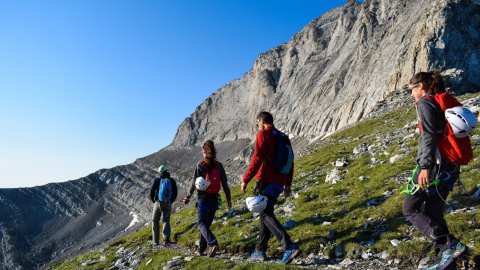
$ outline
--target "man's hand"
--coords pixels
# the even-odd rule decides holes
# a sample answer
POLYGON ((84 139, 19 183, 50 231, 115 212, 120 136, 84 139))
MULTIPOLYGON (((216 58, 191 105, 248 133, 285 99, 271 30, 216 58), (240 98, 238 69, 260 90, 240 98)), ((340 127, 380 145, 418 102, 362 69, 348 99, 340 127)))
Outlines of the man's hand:
POLYGON ((189 202, 189 198, 187 197, 185 197, 181 199, 180 202, 185 203, 183 204, 188 204, 189 202))
POLYGON ((246 193, 246 188, 248 184, 242 181, 241 184, 241 189, 243 193, 246 193))
POLYGON ((418 185, 422 188, 426 187, 429 183, 429 170, 427 169, 421 169, 421 170, 418 176, 418 185))
POLYGON ((284 189, 284 193, 285 197, 289 197, 291 194, 291 186, 285 186, 284 189))

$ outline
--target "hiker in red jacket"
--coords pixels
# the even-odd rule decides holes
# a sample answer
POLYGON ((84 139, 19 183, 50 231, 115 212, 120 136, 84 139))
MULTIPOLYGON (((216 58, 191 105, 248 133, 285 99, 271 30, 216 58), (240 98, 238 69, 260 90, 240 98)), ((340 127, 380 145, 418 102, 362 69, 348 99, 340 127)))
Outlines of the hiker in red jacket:
POLYGON ((253 156, 241 182, 241 189, 245 194, 247 185, 254 176, 257 181, 255 189, 268 198, 268 202, 267 206, 260 214, 260 220, 259 237, 255 252, 252 253, 251 259, 264 261, 266 257, 265 253, 267 249, 269 240, 272 234, 280 241, 285 253, 279 263, 286 264, 292 261, 300 252, 298 245, 294 244, 285 230, 276 218, 274 214, 274 206, 276 203, 279 195, 283 192, 286 197, 290 196, 293 176, 293 164, 288 174, 279 173, 274 168, 272 164, 272 160, 275 154, 276 140, 274 133, 280 133, 273 125, 273 116, 268 112, 261 112, 257 117, 258 132, 256 136, 256 143, 253 156))
POLYGON ((458 180, 460 172, 459 166, 446 157, 441 155, 442 149, 439 149, 439 142, 445 131, 447 123, 443 111, 435 100, 435 95, 446 93, 442 77, 435 71, 430 72, 421 72, 416 74, 410 79, 409 86, 416 103, 419 125, 421 133, 417 156, 417 168, 413 176, 412 186, 419 187, 408 191, 404 203, 403 212, 407 219, 424 235, 432 240, 437 255, 436 264, 425 269, 444 269, 465 252, 466 247, 449 232, 444 216, 444 210, 448 194, 453 188, 454 183, 458 180), (432 184, 435 180, 438 184, 432 184))

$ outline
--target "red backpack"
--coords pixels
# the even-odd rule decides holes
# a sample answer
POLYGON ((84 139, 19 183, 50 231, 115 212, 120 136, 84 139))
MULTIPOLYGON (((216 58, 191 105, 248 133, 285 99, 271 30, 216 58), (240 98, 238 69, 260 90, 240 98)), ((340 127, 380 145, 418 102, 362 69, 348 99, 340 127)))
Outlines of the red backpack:
POLYGON ((206 169, 206 173, 205 177, 210 183, 209 187, 205 190, 206 193, 211 194, 218 194, 220 190, 221 180, 221 176, 218 164, 217 165, 217 161, 210 170, 206 169))
MULTIPOLYGON (((458 165, 466 165, 469 161, 473 159, 473 152, 471 144, 469 137, 463 138, 457 138, 454 134, 452 129, 450 125, 447 120, 447 123, 442 137, 440 137, 438 147, 442 157, 458 165)), ((433 98, 440 107, 443 112, 450 108, 462 105, 458 100, 449 93, 445 92, 446 93, 437 94, 433 97, 429 96, 425 96, 428 98, 433 98)))

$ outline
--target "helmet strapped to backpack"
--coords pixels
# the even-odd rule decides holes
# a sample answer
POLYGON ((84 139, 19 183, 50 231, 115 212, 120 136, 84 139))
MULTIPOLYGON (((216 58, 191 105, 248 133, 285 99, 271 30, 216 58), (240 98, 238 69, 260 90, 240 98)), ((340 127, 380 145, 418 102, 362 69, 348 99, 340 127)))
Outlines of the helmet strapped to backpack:
POLYGON ((195 182, 195 186, 198 190, 203 191, 204 191, 210 186, 210 182, 205 179, 206 178, 201 177, 197 177, 195 182))
POLYGON ((469 136, 468 136, 471 131, 476 125, 472 125, 474 122, 471 116, 468 115, 460 102, 448 92, 436 94, 434 97, 430 96, 424 96, 427 98, 434 99, 444 113, 445 116, 448 123, 445 128, 444 134, 439 139, 438 148, 440 151, 442 158, 458 165, 467 165, 473 158, 473 151, 469 136), (454 130, 457 129, 457 133, 465 137, 458 137, 454 130), (458 107, 463 109, 453 109, 458 107), (471 126, 468 128, 465 126, 467 125, 471 126))
POLYGON ((267 197, 262 195, 257 195, 259 196, 247 197, 246 200, 247 207, 250 211, 255 212, 260 212, 264 210, 267 207, 268 199, 267 197))
POLYGON ((474 115, 471 111, 466 108, 462 106, 455 106, 457 107, 450 108, 445 110, 445 116, 448 122, 451 126, 455 137, 459 138, 463 138, 468 137, 475 127, 476 127, 478 123, 474 115))

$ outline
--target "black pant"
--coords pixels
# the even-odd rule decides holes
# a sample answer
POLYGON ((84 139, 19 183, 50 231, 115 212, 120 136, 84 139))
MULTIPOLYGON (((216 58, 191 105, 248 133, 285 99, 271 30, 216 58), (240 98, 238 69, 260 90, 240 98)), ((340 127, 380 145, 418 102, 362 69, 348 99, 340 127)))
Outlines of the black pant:
MULTIPOLYGON (((440 255, 442 251, 450 247, 457 241, 455 237, 450 234, 444 216, 445 201, 459 175, 458 166, 445 163, 442 163, 442 167, 433 169, 431 175, 431 180, 435 179, 435 176, 448 174, 449 179, 441 182, 438 186, 429 188, 427 191, 421 189, 412 195, 407 195, 404 202, 403 212, 405 216, 423 235, 432 240, 437 255, 440 255), (444 174, 436 174, 439 169, 444 174), (424 210, 420 209, 424 204, 424 210)), ((417 184, 418 174, 414 176, 417 184)))
POLYGON ((199 250, 202 254, 206 250, 207 246, 212 246, 217 245, 217 240, 215 236, 210 229, 210 227, 214 219, 215 214, 216 210, 208 209, 203 209, 197 208, 197 224, 199 228, 200 232, 200 243, 199 250))
POLYGON ((258 242, 256 246, 256 250, 266 252, 268 246, 268 242, 272 234, 279 240, 283 248, 286 249, 293 244, 288 234, 283 227, 276 218, 274 214, 274 206, 276 203, 276 198, 267 195, 268 201, 267 206, 265 210, 260 213, 260 219, 259 238, 258 242))

